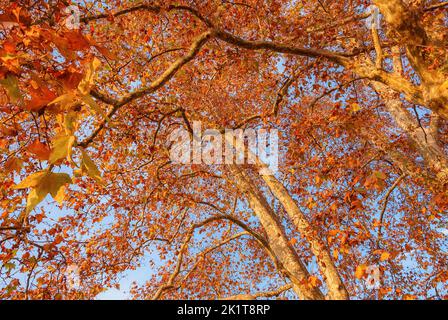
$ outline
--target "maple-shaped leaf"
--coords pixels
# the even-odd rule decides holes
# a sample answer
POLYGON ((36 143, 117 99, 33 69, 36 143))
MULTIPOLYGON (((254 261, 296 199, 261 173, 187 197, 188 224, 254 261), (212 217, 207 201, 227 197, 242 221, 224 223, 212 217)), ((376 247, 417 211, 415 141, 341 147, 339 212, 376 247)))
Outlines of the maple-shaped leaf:
POLYGON ((363 264, 358 266, 357 265, 355 272, 355 276, 358 280, 359 279, 363 278, 367 269, 367 266, 363 264))
POLYGON ((49 158, 49 162, 53 164, 54 163, 62 159, 66 158, 71 159, 72 148, 75 142, 75 137, 72 135, 61 135, 63 136, 58 136, 53 140, 52 145, 52 149, 49 158))
POLYGON ((88 95, 94 83, 96 72, 101 63, 95 56, 89 63, 86 69, 86 72, 84 77, 79 84, 78 87, 79 92, 84 95, 88 95))
POLYGON ((40 171, 32 174, 26 178, 20 183, 13 187, 16 189, 22 189, 31 188, 27 198, 26 215, 30 212, 49 194, 59 203, 61 204, 64 198, 65 185, 71 183, 72 181, 69 175, 65 173, 52 173, 54 172, 44 171, 40 171))
POLYGON ((385 252, 382 252, 380 257, 380 261, 386 261, 390 259, 391 254, 389 252, 383 251, 385 252))
POLYGON ((9 158, 4 165, 4 167, 5 173, 9 173, 15 171, 15 172, 19 172, 21 170, 23 163, 24 162, 20 159, 13 156, 9 158))
POLYGON ((45 87, 41 87, 37 89, 30 88, 29 93, 31 97, 31 100, 27 101, 26 105, 25 105, 24 109, 31 111, 37 111, 41 109, 47 105, 56 98, 56 94, 52 91, 45 87))
POLYGON ((17 78, 13 75, 12 74, 8 74, 5 79, 0 79, 0 83, 6 90, 9 98, 11 102, 15 103, 16 102, 23 97, 20 91, 17 78))
POLYGON ((82 174, 86 174, 90 177, 92 178, 99 183, 103 183, 103 178, 102 180, 101 174, 98 168, 88 155, 86 151, 82 149, 81 151, 82 153, 81 169, 76 171, 76 174, 80 175, 82 174))
POLYGON ((75 90, 78 86, 80 82, 83 78, 83 74, 77 71, 73 66, 69 66, 67 69, 59 72, 54 76, 56 76, 57 80, 61 82, 65 91, 68 91, 75 90))
POLYGON ((29 146, 28 144, 27 150, 35 155, 37 159, 42 160, 48 160, 51 152, 50 148, 45 144, 39 141, 40 140, 34 140, 29 146))

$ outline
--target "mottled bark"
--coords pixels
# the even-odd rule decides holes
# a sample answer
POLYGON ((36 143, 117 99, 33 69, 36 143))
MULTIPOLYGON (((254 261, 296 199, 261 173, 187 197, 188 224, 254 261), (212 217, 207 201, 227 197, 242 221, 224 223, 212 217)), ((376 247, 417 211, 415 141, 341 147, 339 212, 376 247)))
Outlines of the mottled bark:
POLYGON ((435 174, 440 183, 444 184, 448 177, 448 159, 444 152, 437 142, 438 118, 439 117, 433 116, 431 126, 425 128, 421 127, 415 115, 412 115, 405 107, 400 99, 399 95, 381 83, 377 82, 372 82, 372 86, 380 95, 383 99, 386 108, 396 123, 405 133, 418 153, 422 156, 428 166, 435 174))
POLYGON ((298 230, 307 241, 309 244, 318 264, 328 288, 328 295, 330 299, 339 300, 344 300, 349 299, 349 295, 344 285, 332 259, 329 251, 326 245, 321 239, 316 228, 311 225, 304 214, 299 208, 287 189, 283 185, 273 174, 270 175, 261 175, 264 180, 274 195, 279 201, 298 230))
POLYGON ((425 106, 429 108, 446 119, 448 119, 448 86, 445 77, 441 71, 431 67, 432 62, 429 57, 426 49, 434 45, 420 22, 421 18, 421 12, 415 10, 406 5, 402 0, 374 0, 375 5, 377 5, 387 23, 389 34, 393 33, 393 36, 406 48, 406 55, 413 68, 421 80, 421 89, 423 96, 425 106))
POLYGON ((254 186, 254 184, 248 176, 236 165, 228 165, 229 169, 237 187, 247 198, 251 208, 257 216, 265 231, 271 248, 278 260, 283 266, 293 286, 293 290, 297 293, 300 299, 309 300, 321 300, 325 298, 318 288, 311 286, 308 282, 309 274, 305 266, 289 242, 280 222, 265 198, 254 186))

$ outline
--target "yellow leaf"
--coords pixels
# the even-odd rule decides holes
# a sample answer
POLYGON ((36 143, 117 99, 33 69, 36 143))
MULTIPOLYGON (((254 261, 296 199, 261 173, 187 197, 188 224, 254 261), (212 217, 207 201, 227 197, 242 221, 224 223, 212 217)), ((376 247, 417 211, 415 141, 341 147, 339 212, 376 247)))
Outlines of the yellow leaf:
POLYGON ((81 97, 81 99, 86 105, 90 107, 90 111, 94 114, 94 113, 99 114, 104 116, 104 112, 103 111, 91 96, 87 94, 87 95, 81 97))
POLYGON ((81 81, 78 86, 78 90, 82 93, 81 94, 85 95, 89 94, 91 88, 94 82, 95 78, 95 73, 100 64, 101 64, 99 60, 95 57, 89 64, 88 69, 87 67, 86 73, 84 77, 81 81))
POLYGON ((70 161, 73 146, 75 141, 75 137, 71 135, 63 135, 65 136, 60 136, 55 139, 52 144, 52 150, 49 158, 49 162, 53 164, 54 163, 61 159, 67 158, 68 157, 70 161))
POLYGON ((72 181, 69 175, 65 173, 51 173, 50 171, 50 173, 43 177, 41 181, 37 187, 47 192, 48 193, 50 193, 53 198, 56 198, 61 187, 72 182, 72 181))
POLYGON ((13 75, 9 74, 5 79, 0 79, 0 84, 5 88, 10 99, 13 103, 17 102, 22 96, 18 85, 18 81, 16 77, 13 75))
POLYGON ((56 98, 49 103, 48 104, 48 105, 52 105, 57 104, 66 109, 67 109, 78 102, 78 97, 72 93, 66 93, 56 98))
POLYGON ((357 267, 355 271, 355 277, 358 279, 364 278, 363 277, 367 268, 367 266, 365 265, 361 265, 357 266, 357 267))
POLYGON ((43 172, 44 174, 39 180, 37 185, 34 186, 30 192, 27 199, 27 205, 26 212, 29 213, 49 194, 60 204, 61 204, 64 198, 65 185, 72 182, 72 181, 69 175, 65 173, 61 173, 43 172))
POLYGON ((389 260, 390 256, 390 253, 388 252, 383 252, 380 257, 380 261, 384 261, 389 260))
POLYGON ((82 150, 82 159, 81 168, 82 172, 84 172, 89 176, 94 179, 98 182, 101 183, 103 182, 100 171, 99 170, 96 165, 91 159, 85 151, 86 150, 82 150))
POLYGON ((359 104, 357 103, 353 103, 352 102, 351 107, 352 112, 356 112, 360 110, 361 110, 361 108, 359 104))
POLYGON ((47 171, 40 171, 35 173, 34 173, 25 178, 23 181, 18 184, 14 186, 14 189, 18 189, 33 188, 37 186, 44 175, 47 174, 47 171))
POLYGON ((63 124, 65 131, 67 135, 73 135, 77 128, 77 124, 78 114, 77 112, 70 111, 72 112, 68 112, 64 117, 63 124))
POLYGON ((33 210, 46 196, 48 194, 46 193, 42 190, 37 188, 35 189, 33 188, 28 195, 27 199, 26 214, 27 214, 33 210))
POLYGON ((65 198, 65 185, 61 186, 54 197, 55 201, 56 201, 60 204, 62 204, 65 198))
POLYGON ((30 213, 45 197, 49 192, 53 198, 60 203, 62 203, 64 196, 64 184, 71 183, 71 179, 69 175, 64 173, 54 173, 46 171, 40 171, 30 175, 26 178, 20 183, 13 187, 16 189, 32 188, 27 197, 26 214, 30 213))

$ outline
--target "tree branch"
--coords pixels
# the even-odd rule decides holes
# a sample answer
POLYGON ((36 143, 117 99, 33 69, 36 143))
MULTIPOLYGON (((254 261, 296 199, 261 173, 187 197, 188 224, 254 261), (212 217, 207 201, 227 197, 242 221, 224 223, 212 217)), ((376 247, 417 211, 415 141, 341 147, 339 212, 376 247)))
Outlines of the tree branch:
POLYGON ((90 144, 101 131, 107 123, 121 107, 147 94, 155 92, 171 79, 181 67, 191 61, 198 53, 202 47, 208 40, 212 33, 208 31, 201 34, 192 44, 188 53, 171 64, 171 66, 160 76, 149 85, 117 100, 107 96, 94 89, 91 93, 92 96, 108 104, 112 105, 112 108, 100 124, 90 136, 77 145, 84 147, 90 144))

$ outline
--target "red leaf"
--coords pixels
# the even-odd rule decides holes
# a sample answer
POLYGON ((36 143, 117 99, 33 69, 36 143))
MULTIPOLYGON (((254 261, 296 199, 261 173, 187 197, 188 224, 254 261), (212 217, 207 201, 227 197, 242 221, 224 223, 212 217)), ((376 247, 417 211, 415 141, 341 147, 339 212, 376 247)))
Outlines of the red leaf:
POLYGON ((48 160, 51 151, 49 147, 45 144, 39 141, 40 140, 35 140, 34 142, 30 144, 27 148, 27 150, 35 155, 37 159, 42 160, 48 160))

